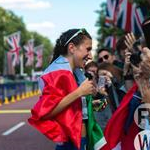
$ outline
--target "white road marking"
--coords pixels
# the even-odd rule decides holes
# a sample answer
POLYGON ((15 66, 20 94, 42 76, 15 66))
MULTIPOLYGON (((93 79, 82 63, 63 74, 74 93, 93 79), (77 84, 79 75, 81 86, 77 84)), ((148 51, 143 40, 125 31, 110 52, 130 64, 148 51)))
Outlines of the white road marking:
POLYGON ((1 134, 4 136, 6 136, 10 134, 24 125, 25 125, 25 122, 21 122, 19 123, 6 131, 1 134))
POLYGON ((31 113, 31 110, 27 109, 29 110, 0 110, 0 114, 8 114, 17 113, 15 114, 20 113, 31 113))

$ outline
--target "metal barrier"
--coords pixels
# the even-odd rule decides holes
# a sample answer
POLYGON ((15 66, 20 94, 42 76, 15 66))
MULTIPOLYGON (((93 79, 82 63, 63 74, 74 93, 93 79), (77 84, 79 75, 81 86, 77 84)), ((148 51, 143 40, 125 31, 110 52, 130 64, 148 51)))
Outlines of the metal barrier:
POLYGON ((38 82, 36 81, 25 81, 21 82, 16 82, 8 83, 0 84, 0 99, 3 103, 5 99, 6 96, 9 100, 12 96, 17 97, 15 96, 20 95, 27 92, 33 91, 33 92, 39 89, 38 86, 38 82))

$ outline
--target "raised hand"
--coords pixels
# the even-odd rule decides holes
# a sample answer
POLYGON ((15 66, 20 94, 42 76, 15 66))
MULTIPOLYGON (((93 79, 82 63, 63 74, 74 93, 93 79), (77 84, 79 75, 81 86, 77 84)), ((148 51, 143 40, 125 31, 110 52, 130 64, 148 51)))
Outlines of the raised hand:
POLYGON ((125 43, 129 51, 132 51, 133 47, 134 42, 135 44, 136 39, 133 33, 128 33, 125 37, 126 41, 125 39, 125 43))

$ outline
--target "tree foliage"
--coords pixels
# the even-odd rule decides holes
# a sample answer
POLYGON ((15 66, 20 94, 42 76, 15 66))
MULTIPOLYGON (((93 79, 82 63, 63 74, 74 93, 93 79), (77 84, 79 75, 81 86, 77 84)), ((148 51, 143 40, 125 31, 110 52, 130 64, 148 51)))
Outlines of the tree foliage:
MULTIPOLYGON (((42 69, 45 68, 48 64, 48 60, 52 51, 53 47, 52 43, 51 42, 48 38, 43 36, 36 32, 29 32, 26 27, 25 23, 24 23, 22 18, 16 15, 11 11, 6 10, 1 7, 0 8, 0 45, 0 74, 3 74, 4 66, 5 68, 4 59, 4 53, 6 53, 9 49, 9 48, 8 44, 4 43, 4 37, 9 35, 15 32, 20 31, 21 31, 21 41, 20 43, 22 48, 21 53, 23 53, 24 56, 25 54, 25 50, 23 49, 23 45, 25 45, 29 39, 33 38, 35 43, 35 46, 42 44, 44 45, 43 60, 44 60, 43 67, 38 69, 42 69)), ((34 67, 25 67, 25 72, 29 74, 31 73, 31 69, 34 67)), ((20 69, 18 65, 16 68, 16 73, 20 73, 19 72, 20 69)), ((25 60, 25 57, 24 58, 25 60)))

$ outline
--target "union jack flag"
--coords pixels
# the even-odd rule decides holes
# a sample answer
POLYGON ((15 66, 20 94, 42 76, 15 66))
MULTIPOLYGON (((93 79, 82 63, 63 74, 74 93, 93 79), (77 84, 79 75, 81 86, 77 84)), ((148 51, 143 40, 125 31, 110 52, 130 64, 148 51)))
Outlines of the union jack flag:
POLYGON ((21 32, 17 31, 19 32, 16 32, 6 37, 5 36, 5 41, 8 43, 11 48, 9 51, 11 54, 12 52, 12 58, 13 56, 12 61, 12 65, 15 66, 18 64, 19 64, 19 52, 21 49, 20 42, 21 36, 21 32))
POLYGON ((141 25, 144 20, 145 17, 147 13, 144 8, 140 7, 136 7, 138 6, 134 3, 132 3, 127 0, 119 0, 118 8, 117 19, 117 27, 118 27, 122 29, 123 29, 128 32, 132 32, 137 35, 141 35, 142 34, 142 30, 141 25))
POLYGON ((109 36, 105 38, 104 42, 104 46, 109 47, 115 49, 116 41, 116 37, 114 36, 109 36))
MULTIPOLYGON (((136 7, 138 6, 134 3, 129 2, 129 0, 107 0, 106 12, 105 25, 107 27, 116 26, 119 28, 124 30, 128 32, 132 32, 136 35, 140 35, 142 34, 142 30, 141 25, 144 20, 147 13, 146 11, 147 10, 142 7, 136 7)), ((105 45, 111 47, 113 46, 113 49, 115 46, 116 38, 112 36, 110 36, 105 39, 105 45), (108 44, 109 42, 109 46, 108 44)))
POLYGON ((25 55, 27 59, 27 61, 25 65, 28 66, 32 66, 34 62, 34 40, 32 39, 31 38, 25 46, 24 44, 24 48, 26 51, 25 55))
POLYGON ((116 24, 116 20, 117 18, 116 19, 117 15, 117 13, 118 9, 117 11, 119 0, 107 0, 106 12, 105 25, 108 26, 108 27, 116 24))
MULTIPOLYGON (((109 27, 108 28, 116 25, 117 18, 118 6, 119 0, 107 0, 106 13, 105 23, 105 27, 109 27)), ((104 46, 114 48, 115 50, 116 41, 116 37, 112 35, 107 37, 106 37, 104 42, 104 46)))
POLYGON ((36 63, 35 67, 38 68, 42 67, 43 61, 43 47, 44 49, 43 45, 40 45, 34 48, 35 50, 37 63, 36 63))

